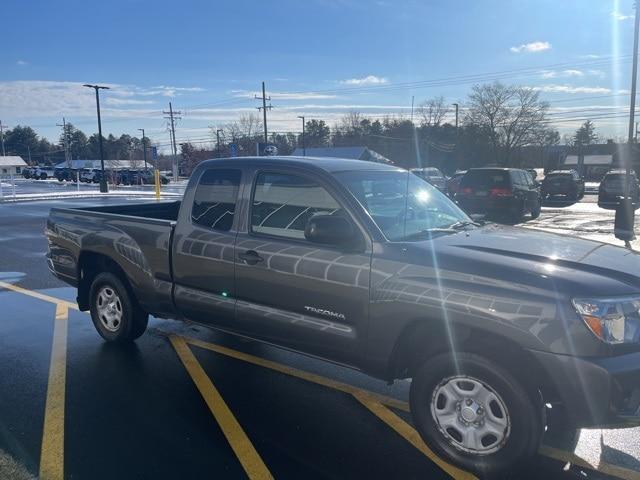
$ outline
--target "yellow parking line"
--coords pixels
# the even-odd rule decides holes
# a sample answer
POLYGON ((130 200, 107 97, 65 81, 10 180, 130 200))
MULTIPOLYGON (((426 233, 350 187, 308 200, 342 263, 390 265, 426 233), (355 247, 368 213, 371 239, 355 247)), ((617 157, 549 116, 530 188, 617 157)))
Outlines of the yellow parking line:
POLYGON ((585 460, 573 453, 558 449, 544 445, 540 448, 539 453, 550 458, 564 462, 573 464, 590 470, 595 471, 626 480, 640 480, 640 472, 602 462, 596 467, 590 464, 585 460))
MULTIPOLYGON (((203 348, 250 363, 257 365, 354 395, 359 400, 366 399, 372 402, 378 402, 386 406, 409 412, 409 406, 406 402, 362 389, 357 387, 301 370, 238 351, 189 337, 179 337, 188 343, 203 348)), ((602 462, 595 468, 573 453, 543 445, 539 451, 541 455, 561 461, 573 463, 582 467, 597 471, 626 480, 640 480, 640 472, 602 462)), ((0 281, 0 287, 52 303, 65 305, 69 308, 78 309, 75 303, 53 297, 0 281)))
POLYGON ((52 349, 46 400, 44 423, 40 462, 40 480, 62 480, 64 476, 64 434, 65 412, 66 362, 68 321, 68 305, 64 303, 57 303, 56 307, 52 349))
POLYGON ((250 479, 273 479, 271 474, 242 428, 218 391, 197 360, 187 344, 181 337, 171 335, 170 339, 178 355, 204 399, 250 479))
POLYGON ((409 412, 409 406, 406 402, 390 397, 359 388, 345 383, 322 376, 248 354, 215 344, 203 341, 190 337, 181 337, 189 344, 213 351, 217 353, 250 363, 282 373, 337 390, 350 394, 359 395, 365 398, 382 403, 388 406, 404 411, 409 412))
POLYGON ((457 480, 477 480, 477 477, 471 473, 458 468, 442 459, 430 449, 429 449, 415 429, 381 403, 359 394, 353 396, 373 413, 434 463, 453 478, 457 480))
POLYGON ((57 304, 64 304, 68 308, 78 310, 78 307, 76 303, 67 301, 31 290, 20 287, 6 282, 0 281, 0 288, 3 288, 35 298, 52 303, 57 304))

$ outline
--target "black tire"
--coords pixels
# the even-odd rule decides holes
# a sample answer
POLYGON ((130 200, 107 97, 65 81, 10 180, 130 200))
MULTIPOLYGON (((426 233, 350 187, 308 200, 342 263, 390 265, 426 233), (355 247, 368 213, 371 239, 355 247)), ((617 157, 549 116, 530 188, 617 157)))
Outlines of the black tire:
POLYGON ((541 212, 542 204, 542 198, 540 198, 539 197, 538 202, 534 208, 532 209, 531 214, 532 219, 536 219, 540 216, 541 212))
POLYGON ((524 202, 522 202, 517 205, 516 205, 514 210, 511 214, 510 219, 511 223, 515 224, 523 222, 525 214, 525 209, 524 202))
MULTIPOLYGON (((412 381, 410 395, 411 412, 417 429, 425 442, 439 454, 461 467, 487 477, 505 473, 516 468, 521 468, 534 456, 540 445, 544 429, 544 413, 539 401, 535 395, 527 391, 510 373, 499 365, 476 354, 464 353, 439 355, 427 361, 415 374, 412 381), (479 453, 465 451, 462 445, 458 444, 450 433, 443 433, 432 412, 432 404, 437 405, 441 399, 439 395, 435 399, 436 389, 453 377, 461 375, 472 378, 486 386, 500 397, 506 408, 509 429, 504 440, 496 451, 479 453)), ((487 436, 480 438, 480 444, 487 436)), ((494 404, 486 407, 493 409, 494 404)))
POLYGON ((127 287, 117 276, 110 272, 102 272, 95 277, 90 288, 90 312, 95 327, 98 332, 105 340, 110 342, 125 343, 133 341, 142 335, 146 329, 148 322, 148 314, 141 309, 127 287), (99 304, 104 302, 98 298, 101 292, 110 290, 113 292, 118 301, 114 301, 115 314, 120 316, 118 322, 109 322, 106 316, 101 313, 99 304))

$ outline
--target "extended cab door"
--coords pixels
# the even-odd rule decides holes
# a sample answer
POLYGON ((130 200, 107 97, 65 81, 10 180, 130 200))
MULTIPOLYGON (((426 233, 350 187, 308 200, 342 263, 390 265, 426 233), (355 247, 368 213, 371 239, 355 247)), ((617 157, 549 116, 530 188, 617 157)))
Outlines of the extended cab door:
POLYGON ((184 199, 174 236, 172 255, 173 275, 175 287, 174 297, 177 308, 186 317, 195 321, 228 328, 233 326, 235 303, 234 247, 237 230, 237 221, 236 208, 241 182, 242 170, 235 168, 213 167, 200 171, 198 178, 193 178, 184 199))
POLYGON ((237 326, 242 333, 301 351, 349 364, 355 364, 362 353, 368 319, 371 248, 369 236, 349 212, 335 187, 315 176, 292 168, 285 171, 276 169, 256 170, 252 175, 253 181, 245 187, 245 196, 248 201, 247 224, 239 231, 236 246, 236 266, 237 326), (357 244, 347 248, 315 243, 306 239, 305 230, 308 220, 316 214, 343 216, 356 228, 357 244))

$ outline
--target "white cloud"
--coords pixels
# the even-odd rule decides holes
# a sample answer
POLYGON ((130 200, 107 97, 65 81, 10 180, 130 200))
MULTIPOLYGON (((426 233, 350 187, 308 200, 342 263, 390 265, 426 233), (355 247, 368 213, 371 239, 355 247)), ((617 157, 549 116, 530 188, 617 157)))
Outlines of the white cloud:
POLYGON ((547 85, 530 87, 535 90, 547 93, 557 93, 580 94, 602 94, 611 93, 611 89, 604 87, 598 87, 576 86, 557 84, 551 84, 547 85))
MULTIPOLYGON (((268 92, 267 95, 273 100, 277 99, 280 100, 299 100, 322 99, 332 99, 337 97, 337 95, 312 92, 268 92)), ((256 96, 261 96, 261 92, 256 91, 238 90, 231 90, 231 94, 235 97, 242 98, 253 98, 256 96)))
POLYGON ((28 65, 28 62, 24 60, 19 59, 21 60, 17 60, 16 64, 19 66, 24 66, 28 65))
POLYGON ((366 85, 375 85, 386 84, 388 83, 388 79, 384 77, 380 77, 373 75, 369 75, 361 78, 354 78, 342 80, 339 83, 347 85, 361 86, 366 85))
POLYGON ((105 104, 110 105, 116 106, 133 105, 144 105, 155 104, 156 102, 152 100, 147 100, 127 99, 108 97, 104 102, 105 104))
POLYGON ((552 48, 552 46, 549 42, 545 41, 537 41, 525 44, 519 46, 514 46, 510 48, 510 51, 514 53, 520 53, 524 52, 529 53, 533 53, 540 52, 548 50, 552 48))
POLYGON ((622 21, 629 20, 634 18, 634 14, 625 15, 620 13, 616 11, 611 12, 611 15, 614 19, 618 21, 622 21))
POLYGON ((582 77, 586 74, 583 71, 575 69, 565 69, 567 70, 555 71, 547 71, 543 72, 541 76, 545 79, 555 78, 578 77, 582 77))

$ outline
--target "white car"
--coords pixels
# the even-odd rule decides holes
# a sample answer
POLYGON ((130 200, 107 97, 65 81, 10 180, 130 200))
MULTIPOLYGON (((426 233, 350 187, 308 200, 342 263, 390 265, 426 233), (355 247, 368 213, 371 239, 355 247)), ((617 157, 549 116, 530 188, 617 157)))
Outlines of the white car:
POLYGON ((33 175, 33 178, 40 180, 44 180, 50 178, 54 178, 55 176, 54 169, 51 167, 38 167, 35 171, 33 175))

